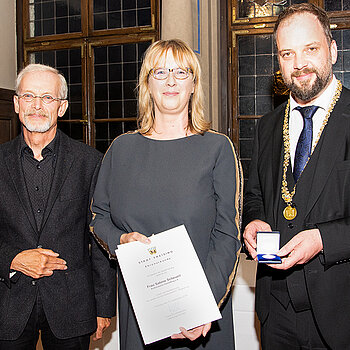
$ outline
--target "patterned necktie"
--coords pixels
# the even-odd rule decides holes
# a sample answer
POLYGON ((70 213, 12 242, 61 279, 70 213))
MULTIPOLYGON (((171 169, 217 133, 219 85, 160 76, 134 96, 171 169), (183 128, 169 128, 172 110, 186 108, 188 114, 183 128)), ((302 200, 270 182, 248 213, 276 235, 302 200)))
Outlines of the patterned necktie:
POLYGON ((312 147, 313 129, 313 123, 312 118, 318 108, 318 106, 311 105, 313 106, 302 107, 298 107, 294 108, 300 112, 303 117, 304 125, 298 141, 295 154, 293 174, 294 179, 296 183, 304 168, 310 156, 312 147))

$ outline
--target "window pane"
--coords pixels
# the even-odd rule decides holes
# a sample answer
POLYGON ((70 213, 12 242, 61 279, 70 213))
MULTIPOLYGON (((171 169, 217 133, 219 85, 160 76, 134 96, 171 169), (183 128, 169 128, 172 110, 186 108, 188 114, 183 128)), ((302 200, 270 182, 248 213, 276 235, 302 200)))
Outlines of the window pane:
POLYGON ((350 0, 325 0, 325 10, 328 11, 349 11, 350 9, 350 0))
MULTIPOLYGON (((68 85, 68 96, 69 106, 64 116, 59 119, 66 120, 76 120, 82 119, 82 82, 81 59, 81 52, 80 48, 75 48, 73 49, 69 49, 46 51, 36 52, 30 53, 29 59, 30 63, 39 63, 49 65, 59 70, 66 80, 68 85)), ((70 127, 69 131, 75 130, 74 127, 70 127)))
POLYGON ((128 118, 133 118, 134 120, 106 122, 95 122, 95 132, 96 148, 103 152, 105 152, 112 140, 119 135, 131 130, 136 130, 137 126, 136 122, 137 108, 136 88, 139 71, 141 67, 141 59, 145 51, 152 42, 144 42, 140 43, 132 43, 108 46, 109 47, 96 47, 94 50, 94 67, 95 119, 128 118))
POLYGON ((81 32, 81 0, 48 0, 44 1, 40 0, 29 0, 29 19, 30 37, 45 35, 64 34, 68 33, 81 32))
POLYGON ((58 128, 62 131, 67 135, 74 139, 79 141, 84 142, 84 127, 81 123, 61 122, 59 120, 58 124, 58 128))
POLYGON ((105 47, 96 47, 94 50, 94 82, 95 104, 95 118, 99 119, 132 117, 136 119, 137 113, 137 109, 136 88, 138 75, 141 65, 141 57, 151 42, 145 43, 132 43, 116 45, 105 47))
POLYGON ((151 0, 94 0, 94 10, 93 14, 94 22, 94 30, 117 29, 141 26, 150 26, 152 22, 151 19, 151 0))
POLYGON ((125 133, 129 131, 133 131, 137 129, 136 121, 129 121, 125 122, 119 122, 97 123, 95 125, 96 145, 96 149, 104 153, 105 153, 109 146, 112 141, 119 135, 125 133))
POLYGON ((259 115, 264 114, 272 110, 275 104, 273 93, 273 75, 279 68, 274 50, 273 39, 271 34, 266 35, 238 36, 238 50, 239 76, 238 80, 239 90, 239 115, 259 115))
POLYGON ((350 88, 350 78, 349 74, 350 70, 350 29, 343 30, 333 30, 332 35, 335 40, 337 44, 338 49, 338 53, 337 62, 333 66, 333 70, 336 77, 342 82, 345 87, 350 88))

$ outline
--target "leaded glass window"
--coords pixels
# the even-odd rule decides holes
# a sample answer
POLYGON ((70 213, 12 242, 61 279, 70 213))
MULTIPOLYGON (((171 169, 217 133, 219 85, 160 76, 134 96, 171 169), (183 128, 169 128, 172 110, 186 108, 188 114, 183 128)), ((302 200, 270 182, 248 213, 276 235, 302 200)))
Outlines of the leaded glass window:
POLYGON ((81 32, 81 0, 29 0, 29 19, 30 37, 42 36, 60 34, 81 32))
POLYGON ((324 7, 326 11, 349 11, 350 9, 350 0, 324 0, 324 7))
POLYGON ((67 79, 69 91, 69 107, 66 113, 58 122, 58 126, 72 137, 96 147, 101 151, 105 151, 113 139, 121 133, 136 129, 137 103, 135 91, 143 53, 151 43, 159 38, 159 14, 160 0, 17 0, 18 21, 22 23, 23 32, 18 36, 23 42, 23 54, 19 50, 20 56, 19 62, 25 65, 29 63, 43 63, 57 68, 67 79))
POLYGON ((151 42, 142 42, 138 43, 132 43, 113 45, 105 47, 94 47, 94 92, 95 100, 94 104, 95 118, 95 130, 96 148, 102 150, 106 150, 111 141, 118 135, 137 128, 136 122, 137 112, 137 97, 136 93, 137 79, 141 66, 142 57, 145 51, 151 42))
POLYGON ((94 20, 94 29, 96 30, 125 28, 139 26, 149 26, 152 24, 151 5, 151 0, 94 0, 94 12, 93 16, 94 20))

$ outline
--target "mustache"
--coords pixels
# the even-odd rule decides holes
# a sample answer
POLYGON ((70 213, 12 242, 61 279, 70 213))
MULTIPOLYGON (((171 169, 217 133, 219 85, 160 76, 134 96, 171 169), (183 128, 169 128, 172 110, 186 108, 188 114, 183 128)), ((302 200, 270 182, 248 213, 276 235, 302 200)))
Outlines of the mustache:
POLYGON ((31 111, 25 112, 25 117, 33 115, 39 115, 43 117, 48 118, 48 115, 43 111, 29 110, 31 111))
POLYGON ((306 69, 294 71, 291 75, 291 77, 300 77, 300 76, 308 74, 313 73, 317 74, 317 71, 313 68, 304 68, 306 69))

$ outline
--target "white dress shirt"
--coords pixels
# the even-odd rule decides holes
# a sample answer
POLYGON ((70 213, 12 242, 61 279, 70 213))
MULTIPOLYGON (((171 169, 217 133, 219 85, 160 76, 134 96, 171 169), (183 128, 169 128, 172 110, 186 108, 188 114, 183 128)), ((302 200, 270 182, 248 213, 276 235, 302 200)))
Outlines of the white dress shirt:
MULTIPOLYGON (((324 92, 316 99, 312 101, 309 105, 314 105, 319 107, 315 113, 312 118, 313 122, 313 138, 312 145, 313 147, 317 139, 317 136, 322 126, 323 122, 328 110, 336 90, 337 84, 337 80, 333 74, 332 80, 330 84, 324 92)), ((294 167, 294 163, 295 153, 299 137, 302 131, 304 123, 303 118, 300 112, 294 108, 300 106, 294 99, 290 94, 290 110, 289 125, 290 147, 290 154, 292 171, 294 167)))

